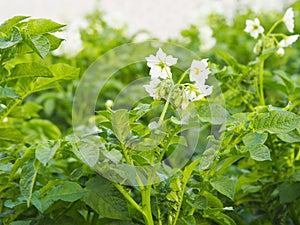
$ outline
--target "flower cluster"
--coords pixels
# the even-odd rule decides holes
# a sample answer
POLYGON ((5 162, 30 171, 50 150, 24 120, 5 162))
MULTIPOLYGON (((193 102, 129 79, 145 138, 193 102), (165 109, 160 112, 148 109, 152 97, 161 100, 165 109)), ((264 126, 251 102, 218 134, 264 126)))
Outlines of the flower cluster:
POLYGON ((179 101, 181 106, 184 110, 186 108, 189 102, 203 99, 205 96, 209 96, 212 92, 213 88, 214 87, 206 85, 206 81, 210 72, 208 68, 208 59, 197 60, 193 60, 191 67, 189 68, 190 72, 189 76, 191 83, 179 84, 186 74, 186 71, 183 75, 182 79, 180 79, 179 83, 175 84, 172 77, 171 66, 175 65, 178 59, 166 54, 160 47, 155 56, 153 54, 146 58, 148 67, 150 67, 150 72, 151 80, 149 85, 144 85, 145 90, 149 93, 149 95, 155 99, 160 99, 162 98, 167 99, 168 97, 174 95, 173 98, 178 104, 179 101))
POLYGON ((284 34, 273 34, 271 33, 276 27, 279 23, 283 22, 285 25, 288 31, 292 33, 294 32, 294 12, 292 8, 288 8, 284 15, 282 19, 275 23, 265 37, 264 32, 264 27, 260 25, 260 22, 258 18, 256 18, 252 21, 253 20, 246 20, 246 28, 243 30, 246 32, 256 39, 261 33, 263 37, 263 40, 258 41, 257 45, 255 46, 254 51, 255 53, 259 53, 261 49, 264 42, 266 42, 267 47, 276 47, 277 49, 277 54, 279 55, 283 55, 284 53, 284 48, 288 47, 294 43, 295 42, 296 42, 299 36, 298 34, 288 36, 284 34), (282 37, 281 41, 277 39, 278 36, 282 37))

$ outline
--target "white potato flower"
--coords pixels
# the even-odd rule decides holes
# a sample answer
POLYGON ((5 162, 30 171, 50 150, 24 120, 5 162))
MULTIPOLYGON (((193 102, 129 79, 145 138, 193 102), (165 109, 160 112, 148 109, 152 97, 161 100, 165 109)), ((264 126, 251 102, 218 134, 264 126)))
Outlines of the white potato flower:
POLYGON ((258 18, 253 19, 255 20, 246 20, 246 29, 245 27, 244 31, 251 34, 249 35, 253 37, 256 39, 259 35, 259 34, 264 32, 264 28, 260 25, 260 22, 258 18))
POLYGON ((191 81, 195 81, 197 83, 204 84, 206 79, 207 79, 210 72, 208 68, 208 59, 203 59, 201 60, 193 60, 192 65, 191 63, 190 75, 190 79, 191 81))
POLYGON ((205 99, 203 98, 207 96, 208 96, 212 93, 213 87, 205 84, 200 84, 196 83, 196 85, 191 87, 191 86, 185 88, 184 91, 184 99, 182 103, 182 109, 186 109, 190 101, 191 102, 201 100, 205 99))
POLYGON ((287 37, 282 39, 279 43, 279 45, 278 43, 279 47, 283 47, 282 48, 290 46, 292 44, 297 41, 297 40, 299 36, 298 34, 296 35, 287 36, 287 37))
POLYGON ((292 8, 288 8, 284 16, 283 21, 285 24, 289 32, 292 32, 290 33, 294 32, 294 12, 292 8))
POLYGON ((153 78, 157 78, 159 77, 163 79, 170 78, 172 77, 172 72, 171 74, 170 66, 174 65, 176 64, 178 59, 170 55, 167 56, 160 47, 156 54, 156 56, 152 55, 151 55, 148 57, 146 57, 148 67, 150 67, 150 74, 152 77, 153 78))
POLYGON ((144 85, 143 87, 145 88, 146 92, 148 92, 150 96, 154 98, 155 99, 159 98, 157 91, 157 88, 158 84, 162 81, 156 77, 153 77, 151 80, 149 85, 144 85))
POLYGON ((213 90, 213 87, 205 84, 200 83, 196 83, 197 87, 198 87, 199 91, 203 96, 202 98, 206 96, 212 95, 211 94, 213 90))

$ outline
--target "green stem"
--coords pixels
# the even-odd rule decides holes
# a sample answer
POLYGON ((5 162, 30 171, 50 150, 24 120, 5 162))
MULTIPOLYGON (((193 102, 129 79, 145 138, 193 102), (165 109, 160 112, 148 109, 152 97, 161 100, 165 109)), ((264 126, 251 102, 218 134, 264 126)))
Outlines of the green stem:
MULTIPOLYGON (((254 111, 254 107, 250 104, 244 96, 241 96, 242 99, 244 103, 248 106, 251 111, 254 111)), ((240 93, 240 92, 229 84, 227 83, 224 84, 229 88, 229 89, 238 94, 240 93)), ((257 91, 258 89, 258 83, 257 85, 257 91)), ((256 80, 257 82, 257 79, 256 80)))
POLYGON ((144 211, 142 210, 141 206, 136 203, 135 201, 124 188, 120 185, 116 183, 114 183, 114 185, 125 198, 131 205, 141 213, 144 215, 146 215, 144 211))
POLYGON ((145 212, 144 217, 146 224, 147 225, 154 225, 153 217, 152 217, 151 200, 151 185, 144 186, 144 189, 142 191, 142 199, 143 211, 145 212))
MULTIPOLYGON (((159 119, 158 125, 160 126, 162 123, 166 114, 168 107, 170 103, 171 98, 174 88, 180 84, 183 80, 187 74, 190 69, 187 69, 182 75, 181 77, 175 86, 171 89, 169 94, 167 98, 167 100, 162 113, 159 119)), ((169 77, 171 77, 168 72, 166 69, 166 71, 169 77)))
POLYGON ((185 168, 184 174, 182 181, 181 190, 179 198, 179 202, 177 208, 178 206, 176 213, 175 218, 173 222, 173 225, 176 225, 177 222, 180 214, 181 208, 183 201, 186 186, 193 172, 195 167, 200 163, 201 159, 200 157, 199 159, 198 159, 194 161, 189 165, 185 168), (185 171, 186 173, 185 175, 185 171))
POLYGON ((139 175, 137 173, 136 177, 137 183, 140 189, 141 193, 142 202, 142 206, 143 216, 146 223, 146 225, 154 225, 152 214, 151 203, 151 185, 144 185, 139 175))
POLYGON ((161 212, 158 199, 156 195, 157 209, 157 213, 158 221, 158 225, 162 225, 161 216, 161 212))
POLYGON ((159 119, 158 126, 161 126, 162 124, 167 111, 168 107, 170 103, 171 98, 173 90, 173 88, 172 88, 167 98, 167 100, 162 112, 159 119))
POLYGON ((257 77, 254 78, 254 82, 256 93, 256 94, 260 100, 260 94, 258 81, 257 77))
POLYGON ((193 207, 191 207, 191 209, 188 214, 188 216, 193 216, 194 212, 195 212, 195 208, 193 207))
POLYGON ((190 69, 191 68, 188 69, 184 72, 179 80, 176 85, 182 84, 181 83, 187 74, 190 69))
POLYGON ((123 144, 121 144, 122 152, 125 158, 126 162, 132 165, 133 165, 132 161, 128 156, 128 152, 126 148, 123 144))
POLYGON ((260 65, 259 80, 259 86, 260 90, 259 88, 260 93, 259 98, 260 96, 260 103, 263 107, 265 104, 264 93, 263 88, 264 72, 264 64, 265 58, 263 57, 261 57, 260 61, 260 65))
POLYGON ((273 25, 268 32, 266 36, 269 36, 274 29, 282 22, 284 21, 282 19, 280 20, 273 24, 273 25))

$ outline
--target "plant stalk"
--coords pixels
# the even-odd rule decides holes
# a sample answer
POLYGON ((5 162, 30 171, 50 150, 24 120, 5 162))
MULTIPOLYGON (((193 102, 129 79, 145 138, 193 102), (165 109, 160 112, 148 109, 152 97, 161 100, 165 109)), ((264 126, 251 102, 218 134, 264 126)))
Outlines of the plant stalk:
POLYGON ((260 98, 260 102, 261 106, 264 106, 265 104, 264 93, 263 89, 264 77, 264 64, 265 60, 264 57, 261 57, 260 64, 259 80, 259 86, 260 98))

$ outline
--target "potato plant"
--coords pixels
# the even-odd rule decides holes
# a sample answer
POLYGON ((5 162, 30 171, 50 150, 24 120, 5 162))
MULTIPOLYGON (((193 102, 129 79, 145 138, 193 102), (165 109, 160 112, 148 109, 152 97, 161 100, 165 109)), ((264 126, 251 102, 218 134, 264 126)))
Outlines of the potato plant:
POLYGON ((180 33, 190 41, 172 40, 165 44, 156 40, 133 43, 134 36, 126 36, 123 29, 112 28, 102 20, 98 21, 101 13, 90 16, 89 27, 80 31, 84 48, 78 54, 57 56, 51 52, 59 48, 63 40, 58 35, 66 26, 47 19, 33 19, 21 16, 13 17, 0 25, 0 213, 0 224, 25 225, 46 224, 187 225, 300 224, 300 211, 298 206, 300 201, 300 94, 298 33, 299 2, 271 19, 265 15, 248 14, 237 16, 232 27, 226 25, 222 18, 215 15, 211 17, 216 45, 205 52, 199 50, 200 41, 197 26, 193 25, 180 33), (224 32, 216 33, 221 26, 224 32))

